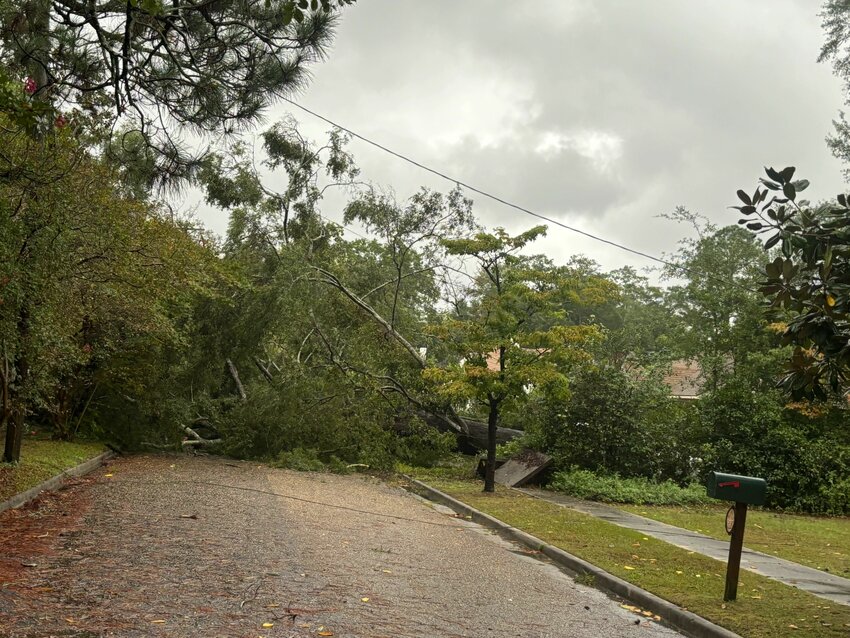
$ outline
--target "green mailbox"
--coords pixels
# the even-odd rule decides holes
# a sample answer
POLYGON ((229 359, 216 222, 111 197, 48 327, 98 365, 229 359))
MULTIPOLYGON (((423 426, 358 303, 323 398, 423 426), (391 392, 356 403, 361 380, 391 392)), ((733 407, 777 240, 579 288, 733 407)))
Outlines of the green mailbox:
POLYGON ((763 505, 766 498, 767 482, 761 478, 735 475, 717 472, 711 472, 707 484, 707 495, 714 498, 753 505, 763 505))
POLYGON ((714 471, 709 474, 707 485, 707 495, 713 498, 735 502, 726 513, 726 531, 731 536, 724 597, 725 601, 736 600, 746 518, 748 505, 764 505, 766 498, 767 483, 764 479, 723 473, 714 471))

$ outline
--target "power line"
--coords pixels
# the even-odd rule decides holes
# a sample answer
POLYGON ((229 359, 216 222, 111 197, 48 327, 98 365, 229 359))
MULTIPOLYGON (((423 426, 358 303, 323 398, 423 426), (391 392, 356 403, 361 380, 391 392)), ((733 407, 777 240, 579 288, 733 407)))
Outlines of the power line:
POLYGON ((153 485, 202 485, 262 494, 329 508, 344 510, 356 513, 392 519, 444 527, 457 527, 453 524, 406 517, 361 509, 324 502, 311 500, 306 498, 249 487, 197 480, 189 480, 139 481, 124 479, 120 479, 104 483, 104 485, 116 484, 153 485))
POLYGON ((735 282, 720 278, 708 273, 703 273, 605 238, 569 225, 514 203, 422 163, 370 139, 288 98, 282 97, 284 101, 312 116, 374 147, 423 170, 480 195, 514 209, 549 223, 581 235, 598 242, 606 244, 629 253, 642 257, 688 274, 700 274, 725 285, 731 285, 750 292, 758 292, 735 282))
POLYGON ((348 226, 344 225, 318 213, 317 212, 318 217, 324 220, 328 223, 351 233, 356 236, 365 240, 370 240, 370 238, 363 234, 356 231, 348 226))

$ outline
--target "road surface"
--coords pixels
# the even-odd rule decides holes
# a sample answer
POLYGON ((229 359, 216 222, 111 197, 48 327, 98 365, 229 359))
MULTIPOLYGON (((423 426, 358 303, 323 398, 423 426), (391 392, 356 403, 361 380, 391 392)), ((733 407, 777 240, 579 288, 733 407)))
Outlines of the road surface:
POLYGON ((17 638, 40 636, 286 637, 317 636, 360 637, 593 637, 676 636, 675 632, 634 614, 599 592, 579 584, 551 566, 473 524, 448 516, 401 489, 370 478, 292 472, 249 463, 188 456, 142 456, 118 460, 23 509, 0 513, 0 635, 17 638))

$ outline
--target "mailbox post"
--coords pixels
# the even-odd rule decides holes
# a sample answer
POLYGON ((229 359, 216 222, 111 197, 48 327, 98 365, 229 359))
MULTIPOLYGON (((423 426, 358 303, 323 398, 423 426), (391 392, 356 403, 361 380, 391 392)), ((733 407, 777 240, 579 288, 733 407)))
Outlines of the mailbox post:
POLYGON ((763 505, 766 497, 766 480, 759 478, 727 474, 716 472, 711 472, 707 484, 707 496, 723 500, 733 501, 734 504, 727 513, 726 528, 727 533, 731 535, 724 596, 724 601, 736 600, 747 510, 748 504, 757 505, 763 505))

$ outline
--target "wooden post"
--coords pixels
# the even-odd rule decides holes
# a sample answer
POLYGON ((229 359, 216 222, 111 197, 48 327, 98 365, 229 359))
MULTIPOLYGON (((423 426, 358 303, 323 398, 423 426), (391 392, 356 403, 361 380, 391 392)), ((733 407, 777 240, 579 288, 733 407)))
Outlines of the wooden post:
POLYGON ((727 568, 726 580, 724 596, 724 601, 729 601, 736 600, 739 575, 747 510, 747 503, 735 502, 735 518, 731 536, 727 568))

